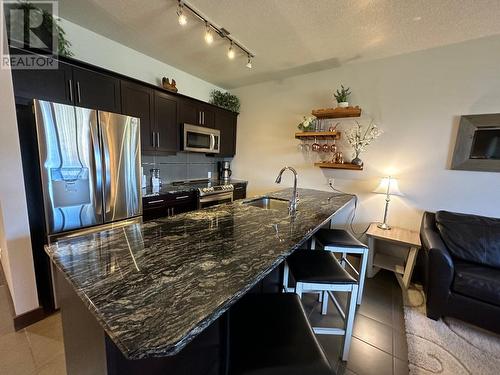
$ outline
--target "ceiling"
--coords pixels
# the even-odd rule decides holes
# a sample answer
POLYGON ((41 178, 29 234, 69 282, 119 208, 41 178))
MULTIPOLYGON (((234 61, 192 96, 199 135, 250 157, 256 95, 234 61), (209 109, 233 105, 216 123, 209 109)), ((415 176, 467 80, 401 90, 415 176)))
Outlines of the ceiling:
POLYGON ((328 69, 352 62, 391 56, 459 42, 500 33, 500 0, 266 0, 188 0, 186 1, 217 25, 230 31, 232 36, 256 55, 252 69, 245 68, 246 56, 241 54, 231 61, 226 56, 228 42, 217 37, 210 47, 203 40, 204 27, 200 22, 189 16, 187 26, 180 26, 177 21, 175 0, 59 0, 60 16, 127 46, 215 84, 228 89, 270 80, 277 80, 299 74, 328 69))

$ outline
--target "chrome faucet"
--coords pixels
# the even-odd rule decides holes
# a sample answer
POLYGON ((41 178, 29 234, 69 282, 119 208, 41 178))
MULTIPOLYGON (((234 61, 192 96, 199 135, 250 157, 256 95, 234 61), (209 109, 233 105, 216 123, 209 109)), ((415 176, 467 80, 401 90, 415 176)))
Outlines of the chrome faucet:
POLYGON ((288 169, 289 170, 294 174, 294 184, 293 189, 292 196, 289 202, 289 212, 290 214, 294 214, 297 208, 298 195, 297 194, 297 179, 298 175, 296 170, 292 167, 286 166, 281 169, 275 181, 277 184, 281 183, 281 180, 283 172, 288 169))

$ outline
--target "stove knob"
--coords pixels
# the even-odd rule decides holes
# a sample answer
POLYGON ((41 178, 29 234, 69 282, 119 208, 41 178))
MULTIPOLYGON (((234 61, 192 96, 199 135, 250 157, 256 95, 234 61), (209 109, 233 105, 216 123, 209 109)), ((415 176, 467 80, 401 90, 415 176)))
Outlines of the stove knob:
POLYGON ((203 193, 208 192, 208 188, 202 188, 202 192, 205 192, 203 193))
POLYGON ((228 189, 233 190, 234 188, 235 187, 231 184, 229 184, 228 187, 228 189))

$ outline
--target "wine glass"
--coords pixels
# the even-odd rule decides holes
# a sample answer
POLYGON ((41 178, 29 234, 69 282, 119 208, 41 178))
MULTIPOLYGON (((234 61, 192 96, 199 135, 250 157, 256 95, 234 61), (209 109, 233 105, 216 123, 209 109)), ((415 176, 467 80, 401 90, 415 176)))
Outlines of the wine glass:
POLYGON ((336 142, 337 141, 333 140, 333 144, 330 146, 330 150, 332 154, 332 163, 334 163, 336 162, 336 158, 337 150, 336 142))
POLYGON ((312 145, 312 151, 317 152, 319 152, 321 149, 321 147, 317 142, 316 136, 314 139, 314 143, 312 145))

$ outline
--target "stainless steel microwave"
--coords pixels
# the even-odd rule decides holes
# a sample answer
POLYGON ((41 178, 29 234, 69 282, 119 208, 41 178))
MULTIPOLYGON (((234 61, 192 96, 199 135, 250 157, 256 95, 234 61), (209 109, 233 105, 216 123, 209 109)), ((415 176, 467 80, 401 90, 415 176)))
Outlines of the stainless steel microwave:
POLYGON ((183 150, 187 151, 207 153, 220 153, 220 131, 216 129, 201 126, 197 126, 189 124, 184 124, 183 129, 183 150))

